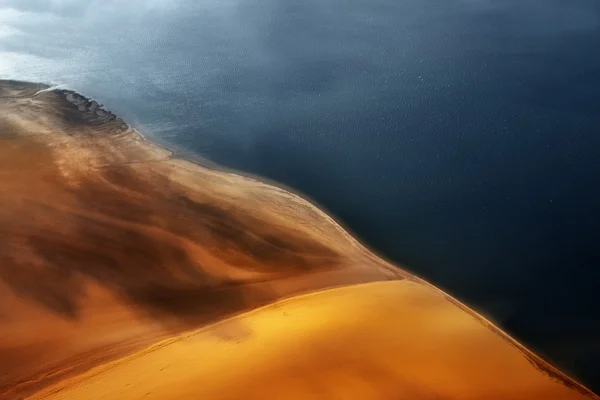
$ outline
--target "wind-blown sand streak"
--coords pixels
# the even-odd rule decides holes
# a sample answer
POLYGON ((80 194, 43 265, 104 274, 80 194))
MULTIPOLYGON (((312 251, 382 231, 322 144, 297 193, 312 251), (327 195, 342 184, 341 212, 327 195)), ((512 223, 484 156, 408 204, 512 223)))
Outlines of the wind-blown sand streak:
POLYGON ((42 91, 45 85, 0 81, 0 377, 0 398, 13 399, 38 393, 49 398, 86 399, 98 391, 98 380, 113 398, 139 398, 141 392, 129 391, 127 377, 148 373, 146 380, 161 387, 154 398, 171 398, 172 384, 184 391, 174 397, 252 398, 282 395, 270 375, 286 379, 289 368, 302 370, 292 385, 297 396, 318 381, 326 399, 360 383, 375 398, 467 399, 488 392, 490 399, 528 398, 524 394, 543 394, 545 399, 579 399, 594 395, 522 347, 487 321, 437 289, 376 257, 326 214, 297 195, 254 178, 210 168, 176 157, 169 151, 146 140, 123 121, 88 99, 66 90, 42 91), (183 363, 173 347, 182 333, 205 329, 185 337, 200 337, 224 324, 243 332, 248 321, 268 315, 269 324, 251 322, 253 334, 240 341, 238 351, 251 351, 252 357, 244 362, 224 348, 195 342, 187 349, 197 354, 212 353, 214 358, 194 358, 194 374, 162 382, 160 372, 141 370, 128 360, 170 359, 183 363), (181 387, 182 381, 222 382, 234 367, 236 381, 253 378, 257 386, 229 396, 224 385, 181 387), (345 357, 329 365, 308 349, 316 336, 324 346, 357 354, 350 365, 345 357), (400 358, 409 352, 409 348, 437 349, 435 353, 424 353, 414 376, 400 358), (285 309, 290 304, 300 304, 306 316, 296 322, 271 315, 273 307, 285 309), (515 390, 498 390, 505 370, 523 376, 515 390), (398 362, 382 361, 380 351, 371 352, 372 342, 389 348, 389 355, 396 354, 398 362), (104 364, 166 339, 165 344, 114 364, 104 364), (482 380, 477 373, 480 365, 497 366, 496 374, 482 380), (341 367, 351 380, 319 379, 341 367), (302 367, 287 363, 289 356, 307 353, 302 367), (294 352, 281 343, 292 340, 299 331, 312 333, 295 341, 294 352), (278 302, 282 299, 340 286, 346 288, 278 302), (468 343, 488 343, 476 352, 460 350, 468 343), (276 340, 269 350, 253 336, 276 340), (427 329, 431 320, 437 321, 437 336, 427 329), (271 304, 266 308, 244 315, 248 310, 271 304), (92 372, 94 379, 84 371, 104 363, 92 372), (396 283, 355 284, 390 280, 396 283), (348 332, 351 320, 358 335, 348 332), (272 364, 260 361, 268 353, 272 364), (118 367, 119 380, 111 376, 118 367), (400 320, 393 318, 396 305, 400 320))

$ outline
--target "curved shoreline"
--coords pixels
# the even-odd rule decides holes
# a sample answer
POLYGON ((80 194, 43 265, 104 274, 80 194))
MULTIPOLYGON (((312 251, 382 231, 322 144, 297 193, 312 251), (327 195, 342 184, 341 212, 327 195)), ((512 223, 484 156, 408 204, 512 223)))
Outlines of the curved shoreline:
MULTIPOLYGON (((385 268, 394 274, 404 276, 408 279, 427 286, 440 294, 475 317, 483 323, 491 330, 502 337, 520 350, 530 361, 534 365, 543 372, 565 384, 572 385, 584 392, 593 393, 587 387, 562 372, 550 362, 536 354, 518 341, 493 322, 472 308, 466 305, 443 290, 422 278, 387 260, 375 251, 362 243, 344 224, 332 217, 326 208, 308 196, 284 184, 256 175, 221 166, 203 157, 197 156, 201 159, 184 159, 201 167, 224 173, 235 175, 274 187, 284 192, 297 196, 311 205, 313 209, 329 220, 333 224, 350 240, 362 250, 372 255, 376 259, 384 262, 385 268), (206 163, 201 162, 206 159, 206 163)), ((136 128, 132 127, 133 132, 150 145, 161 148, 171 153, 171 157, 178 157, 182 155, 165 144, 154 142, 145 134, 136 128)))
MULTIPOLYGON (((586 394, 594 393, 582 384, 562 372, 548 361, 536 354, 511 336, 494 323, 472 308, 461 302, 443 290, 411 272, 409 272, 387 260, 375 251, 362 243, 343 223, 335 219, 328 210, 307 195, 279 182, 253 174, 233 169, 219 165, 203 157, 196 155, 200 160, 186 158, 185 161, 191 162, 201 167, 224 173, 235 175, 277 188, 277 189, 300 198, 310 204, 315 211, 335 225, 339 230, 343 234, 361 250, 365 251, 379 261, 383 261, 386 268, 395 275, 406 276, 408 279, 427 286, 439 293, 452 302, 475 317, 495 333, 499 335, 520 350, 536 368, 564 384, 577 389, 586 394), (205 164, 201 160, 207 160, 205 164)), ((181 158, 181 154, 165 145, 153 141, 146 135, 137 129, 132 127, 133 131, 143 140, 150 145, 161 148, 171 153, 171 157, 181 158)), ((254 310, 259 310, 273 305, 267 305, 254 310)), ((299 296, 309 296, 314 293, 310 293, 299 296)))
MULTIPOLYGON (((296 197, 301 201, 307 204, 311 209, 335 228, 339 234, 345 237, 357 251, 370 258, 374 264, 386 275, 392 279, 396 277, 402 277, 423 285, 438 293, 457 306, 474 317, 489 329, 518 349, 533 365, 548 376, 589 396, 595 396, 589 389, 560 371, 550 363, 534 353, 521 344, 493 323, 469 307, 463 304, 442 290, 422 279, 395 266, 390 262, 384 259, 363 244, 340 222, 331 217, 319 204, 303 194, 276 182, 253 175, 222 167, 208 161, 206 166, 199 160, 181 158, 178 152, 153 141, 137 129, 130 126, 124 122, 128 130, 150 147, 158 149, 169 154, 165 160, 157 161, 176 160, 191 163, 199 167, 216 172, 241 178, 272 188, 288 196, 296 197)), ((76 100, 91 104, 93 101, 73 91, 59 89, 52 91, 60 94, 71 103, 68 96, 75 94, 81 98, 76 100)), ((101 110, 118 120, 123 121, 111 113, 98 106, 91 111, 101 110)), ((31 85, 36 88, 48 85, 26 83, 14 81, 15 84, 31 85)), ((263 307, 268 307, 279 303, 274 303, 263 307)), ((298 298, 297 294, 290 299, 298 298)))
MULTIPOLYGON (((405 274, 417 279, 425 280, 406 270, 402 267, 387 259, 375 250, 366 245, 359 240, 356 234, 349 229, 344 223, 332 216, 333 213, 308 195, 282 183, 254 174, 220 165, 200 155, 193 153, 186 149, 181 149, 176 145, 162 141, 150 134, 143 132, 136 127, 132 126, 125 122, 132 132, 148 145, 158 148, 170 154, 169 158, 174 159, 178 159, 195 164, 200 167, 217 172, 229 174, 247 179, 262 184, 272 187, 283 192, 297 197, 309 204, 315 212, 317 212, 338 228, 339 232, 346 236, 347 239, 355 244, 358 249, 365 251, 369 254, 374 256, 374 260, 383 262, 382 266, 390 272, 395 275, 405 276, 405 274)), ((75 94, 81 97, 84 101, 89 102, 96 101, 76 91, 67 89, 55 89, 56 93, 75 94)), ((100 108, 113 115, 112 111, 104 109, 101 104, 100 108)), ((38 84, 50 87, 48 84, 38 84)))

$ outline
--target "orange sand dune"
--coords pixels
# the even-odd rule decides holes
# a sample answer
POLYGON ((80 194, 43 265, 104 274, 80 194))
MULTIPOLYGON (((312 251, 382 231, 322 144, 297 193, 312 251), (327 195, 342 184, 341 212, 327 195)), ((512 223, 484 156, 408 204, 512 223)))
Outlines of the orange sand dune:
POLYGON ((129 399, 141 394, 126 385, 144 376, 163 391, 154 393, 145 381, 138 385, 159 398, 179 398, 187 394, 207 398, 290 398, 331 398, 347 390, 360 399, 402 395, 409 399, 450 398, 528 398, 533 394, 560 399, 578 398, 590 392, 540 360, 478 316, 444 294, 370 253, 321 210, 291 192, 246 176, 209 168, 173 156, 172 152, 148 142, 122 120, 75 93, 63 91, 37 93, 44 85, 0 81, 0 399, 25 398, 54 385, 65 387, 58 395, 81 399, 94 398, 91 393, 78 395, 69 377, 82 376, 81 390, 108 390, 106 398, 129 399), (90 381, 84 373, 97 365, 102 371, 126 355, 261 306, 276 303, 271 308, 235 318, 141 357, 128 358, 90 381), (386 280, 396 283, 352 287, 277 303, 283 299, 328 288, 386 280), (154 375, 154 357, 176 366, 177 375, 154 375), (272 311, 289 307, 305 311, 298 320, 272 311), (183 344, 194 358, 180 358, 183 344), (183 383, 203 382, 202 388, 183 383), (143 358, 148 368, 136 367, 143 358), (110 390, 129 390, 121 395, 110 390))
POLYGON ((408 280, 345 287, 289 299, 159 344, 125 359, 99 367, 82 376, 50 388, 31 398, 53 400, 135 399, 332 399, 407 399, 414 400, 513 399, 574 400, 588 397, 549 378, 526 359, 522 353, 484 326, 476 319, 425 286, 408 280))

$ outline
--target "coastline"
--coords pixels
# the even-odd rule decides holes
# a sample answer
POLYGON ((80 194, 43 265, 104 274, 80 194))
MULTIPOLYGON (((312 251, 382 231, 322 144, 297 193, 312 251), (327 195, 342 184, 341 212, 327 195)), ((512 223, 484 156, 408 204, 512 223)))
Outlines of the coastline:
MULTIPOLYGON (((381 270, 382 278, 387 275, 387 279, 397 279, 404 278, 424 286, 441 295, 449 301, 478 320, 485 326, 515 347, 537 368, 542 372, 566 385, 571 385, 573 389, 593 398, 597 398, 589 389, 560 371, 551 364, 525 347, 489 320, 440 289, 421 278, 402 269, 385 260, 359 241, 340 221, 336 221, 323 207, 306 196, 284 185, 253 175, 221 167, 206 160, 207 164, 203 164, 202 160, 180 158, 183 156, 175 149, 171 149, 167 146, 153 141, 151 137, 130 126, 109 111, 104 110, 100 106, 91 111, 102 110, 107 114, 100 114, 100 117, 112 118, 118 124, 122 122, 127 125, 126 131, 122 131, 122 135, 133 134, 150 149, 156 149, 158 153, 166 155, 164 159, 154 160, 159 162, 170 161, 177 163, 189 163, 217 174, 228 175, 234 180, 243 179, 257 186, 264 187, 283 196, 296 199, 299 204, 305 204, 314 213, 337 231, 339 235, 349 242, 356 252, 356 254, 361 253, 372 262, 371 267, 376 267, 381 270)), ((93 100, 87 98, 73 91, 65 90, 54 90, 68 100, 69 94, 79 96, 76 101, 82 101, 86 104, 92 104, 93 100)), ((321 288, 314 293, 331 289, 321 288)), ((29 84, 41 88, 43 84, 29 84)), ((294 294, 291 298, 293 299, 300 295, 294 294)), ((139 161, 143 163, 149 161, 139 161)), ((252 308, 256 310, 261 308, 252 308)))
MULTIPOLYGON (((426 279, 406 270, 403 266, 397 266, 361 242, 354 233, 341 222, 335 219, 327 209, 308 196, 281 183, 259 176, 221 166, 196 154, 189 154, 195 158, 185 158, 184 160, 205 168, 215 171, 239 176, 256 182, 274 187, 284 192, 298 197, 310 204, 314 209, 333 224, 362 250, 372 255, 376 259, 382 261, 387 269, 395 275, 400 275, 409 280, 425 285, 443 296, 476 318, 491 330, 516 347, 529 359, 531 363, 554 379, 558 380, 564 384, 569 384, 582 391, 593 393, 587 387, 562 372, 550 362, 536 354, 511 336, 492 321, 470 307, 461 302, 440 288, 430 283, 426 279)), ((164 143, 158 143, 136 128, 131 127, 132 131, 148 144, 162 149, 170 153, 172 157, 184 157, 185 150, 179 151, 164 143)))
MULTIPOLYGON (((200 155, 158 139, 150 133, 143 132, 138 128, 127 123, 128 128, 147 145, 157 148, 169 154, 168 158, 176 158, 196 165, 202 168, 221 173, 237 176, 264 185, 277 189, 286 194, 295 196, 307 203, 317 212, 338 228, 340 232, 356 245, 357 249, 359 249, 373 255, 375 260, 382 262, 382 266, 394 275, 399 275, 405 277, 407 275, 414 279, 425 280, 406 270, 404 266, 400 266, 395 264, 373 249, 361 242, 355 233, 338 219, 334 218, 332 212, 306 194, 302 193, 295 189, 282 183, 260 176, 220 165, 200 155)), ((70 89, 58 89, 57 92, 66 94, 73 94, 81 97, 83 101, 89 103, 95 100, 70 89)), ((42 83, 34 85, 41 85, 51 88, 51 86, 42 83)), ((114 115, 109 109, 104 111, 114 115)), ((102 105, 99 109, 104 109, 102 105)))

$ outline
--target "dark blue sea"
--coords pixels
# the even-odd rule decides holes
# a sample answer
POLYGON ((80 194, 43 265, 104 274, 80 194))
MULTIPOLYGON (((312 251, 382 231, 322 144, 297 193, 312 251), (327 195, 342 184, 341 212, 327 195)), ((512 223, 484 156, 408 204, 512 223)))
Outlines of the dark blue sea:
POLYGON ((130 0, 52 1, 0 0, 0 78, 41 81, 68 87, 95 98, 151 136, 226 166, 280 181, 317 201, 374 250, 444 289, 498 323, 511 334, 594 389, 600 392, 600 0, 130 0))

